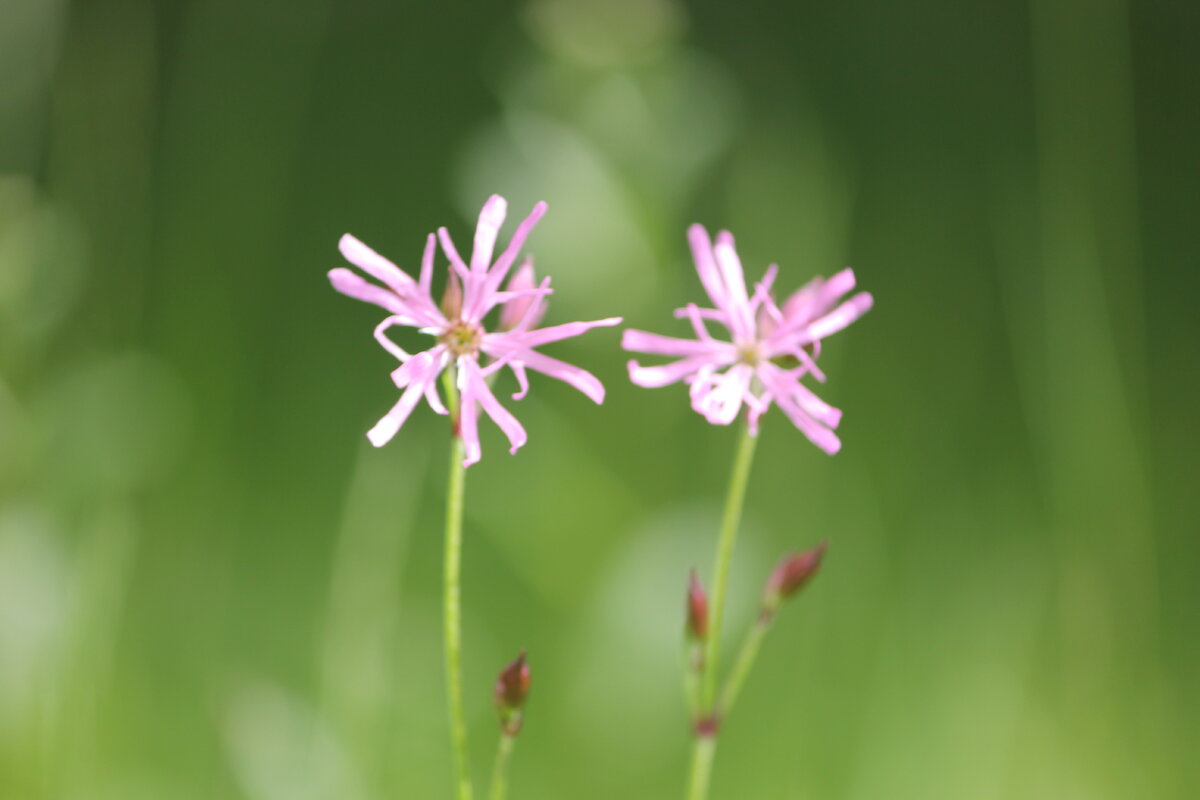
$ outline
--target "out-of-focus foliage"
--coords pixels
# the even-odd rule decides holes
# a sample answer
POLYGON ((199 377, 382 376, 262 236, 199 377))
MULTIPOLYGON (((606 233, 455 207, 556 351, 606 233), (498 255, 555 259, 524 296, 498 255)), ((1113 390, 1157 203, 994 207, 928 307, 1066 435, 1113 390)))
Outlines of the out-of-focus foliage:
MULTIPOLYGON (((324 276, 349 230, 409 268, 436 225, 465 232, 485 195, 506 194, 516 214, 543 198, 551 210, 530 241, 539 269, 556 280, 547 323, 620 314, 634 327, 670 331, 670 309, 701 298, 683 239, 688 222, 733 229, 752 275, 776 261, 783 291, 850 263, 877 308, 824 350, 825 397, 845 410, 843 453, 827 459, 780 418, 766 420, 733 577, 733 635, 747 622, 760 583, 781 551, 831 539, 822 575, 784 612, 722 737, 713 796, 755 798, 1191 798, 1198 784, 1200 499, 1195 480, 1200 349, 1195 96, 1197 8, 1177 2, 825 3, 536 0, 526 3, 234 0, 0 0, 0 798, 347 800, 448 797, 451 775, 442 701, 438 599, 445 421, 421 411, 385 450, 370 449, 362 434, 395 401, 390 358, 369 337, 378 312, 332 293, 324 276)), ((707 570, 733 438, 690 412, 681 387, 649 392, 628 385, 614 330, 555 346, 607 382, 603 408, 546 379, 520 404, 531 442, 514 458, 489 429, 484 462, 469 471, 465 576, 466 690, 478 777, 484 776, 497 730, 489 695, 496 670, 528 647, 535 682, 512 771, 514 798, 663 798, 680 793, 688 739, 678 673, 687 569, 707 570)))

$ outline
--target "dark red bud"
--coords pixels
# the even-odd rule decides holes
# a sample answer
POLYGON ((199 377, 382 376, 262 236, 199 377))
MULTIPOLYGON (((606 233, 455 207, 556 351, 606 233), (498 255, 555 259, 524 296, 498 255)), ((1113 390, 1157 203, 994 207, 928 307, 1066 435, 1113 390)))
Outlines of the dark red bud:
POLYGON ((708 629, 708 597, 694 569, 690 572, 687 602, 687 631, 689 636, 696 640, 703 640, 707 637, 708 629))
POLYGON ((526 654, 523 650, 517 659, 512 662, 500 672, 494 690, 496 704, 499 708, 516 710, 522 707, 530 690, 531 680, 531 674, 526 659, 526 654))
POLYGON ((765 595, 768 605, 772 606, 780 600, 796 593, 806 585, 818 571, 828 545, 827 541, 822 541, 818 546, 804 552, 791 554, 783 558, 772 573, 767 583, 765 595))

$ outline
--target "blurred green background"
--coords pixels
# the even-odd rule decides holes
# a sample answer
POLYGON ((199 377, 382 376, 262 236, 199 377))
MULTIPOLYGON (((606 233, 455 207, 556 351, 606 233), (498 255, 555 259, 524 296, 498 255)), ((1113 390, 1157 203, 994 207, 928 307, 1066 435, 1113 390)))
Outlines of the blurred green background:
MULTIPOLYGON (((551 208, 529 245, 557 287, 546 323, 621 314, 636 328, 683 333, 669 310, 701 296, 683 238, 689 222, 733 229, 752 274, 777 260, 782 290, 851 264, 877 308, 825 348, 826 399, 845 409, 843 453, 828 459, 776 414, 766 419, 735 566, 730 625, 741 631, 766 571, 782 551, 831 539, 825 572, 781 618, 720 744, 714 798, 814 798, 1194 798, 1200 783, 1200 496, 1196 483, 1200 271, 1196 4, 1174 2, 674 2, 670 0, 394 3, 377 0, 0 0, 0 798, 300 800, 449 797, 451 776, 444 720, 438 597, 446 433, 444 420, 421 409, 388 448, 372 450, 363 434, 394 401, 393 360, 369 338, 380 311, 334 294, 324 277, 347 230, 411 269, 430 230, 445 223, 463 244, 488 193, 507 195, 514 217, 542 198, 551 208)), ((516 405, 531 442, 514 458, 488 424, 483 462, 469 471, 464 595, 468 707, 478 779, 487 771, 497 729, 489 695, 496 670, 527 646, 536 683, 512 769, 514 799, 679 797, 689 741, 678 674, 685 571, 708 570, 735 435, 691 413, 682 387, 645 391, 628 384, 614 329, 551 347, 551 353, 594 370, 609 387, 604 407, 545 377, 516 405)))

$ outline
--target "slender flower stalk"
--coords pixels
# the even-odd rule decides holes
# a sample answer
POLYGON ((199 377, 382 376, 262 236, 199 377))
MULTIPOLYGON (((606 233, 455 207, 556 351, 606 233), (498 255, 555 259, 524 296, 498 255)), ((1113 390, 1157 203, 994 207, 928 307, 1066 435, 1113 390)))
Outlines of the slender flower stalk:
POLYGON ((444 372, 444 383, 453 429, 451 444, 445 520, 443 598, 444 650, 448 712, 456 779, 457 800, 472 800, 473 792, 469 764, 469 752, 463 699, 461 653, 461 571, 462 527, 465 475, 463 439, 459 433, 459 405, 452 369, 444 372))
POLYGON ((705 654, 705 673, 702 695, 702 704, 706 711, 712 713, 716 688, 719 663, 720 645, 729 574, 747 486, 758 436, 747 426, 741 431, 727 494, 721 530, 719 534, 713 573, 713 587, 710 631, 705 654))
POLYGON ((721 690, 717 706, 717 714, 723 719, 730 713, 756 660, 763 641, 770 629, 780 606, 785 599, 799 592, 818 571, 828 544, 824 542, 807 552, 786 556, 771 574, 764 591, 758 615, 745 636, 733 666, 721 690))
POLYGON ((723 615, 730 567, 757 440, 756 433, 748 422, 740 435, 726 498, 725 508, 715 556, 712 600, 704 655, 703 676, 698 715, 695 719, 692 765, 689 775, 688 800, 702 800, 707 797, 709 779, 716 747, 716 736, 720 723, 719 709, 715 705, 723 615))
POLYGON ((501 732, 494 763, 489 796, 490 800, 505 800, 507 795, 508 779, 508 767, 516 737, 505 732, 501 732))

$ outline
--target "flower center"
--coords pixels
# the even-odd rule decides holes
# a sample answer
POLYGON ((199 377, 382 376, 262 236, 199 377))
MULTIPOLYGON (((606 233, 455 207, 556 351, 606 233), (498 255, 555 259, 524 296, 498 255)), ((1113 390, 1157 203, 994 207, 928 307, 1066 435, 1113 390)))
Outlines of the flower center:
POLYGON ((740 343, 737 347, 739 359, 743 363, 752 366, 758 364, 760 357, 758 343, 753 341, 740 343))
POLYGON ((483 331, 477 324, 463 322, 455 319, 439 337, 439 342, 445 345, 454 356, 470 355, 476 352, 480 343, 483 331))

